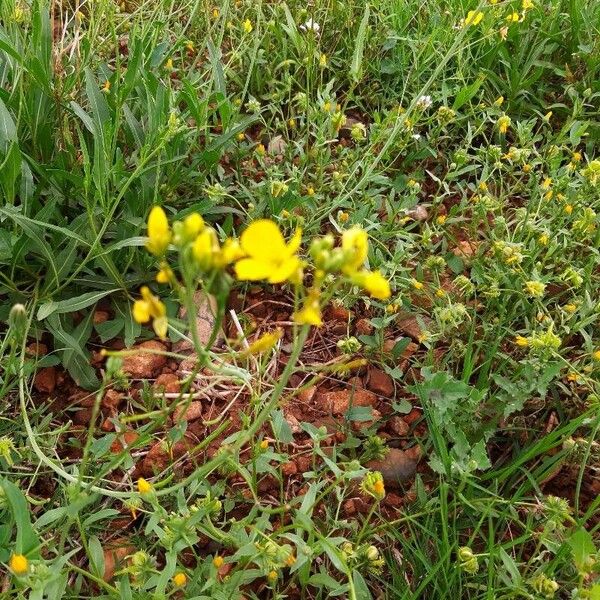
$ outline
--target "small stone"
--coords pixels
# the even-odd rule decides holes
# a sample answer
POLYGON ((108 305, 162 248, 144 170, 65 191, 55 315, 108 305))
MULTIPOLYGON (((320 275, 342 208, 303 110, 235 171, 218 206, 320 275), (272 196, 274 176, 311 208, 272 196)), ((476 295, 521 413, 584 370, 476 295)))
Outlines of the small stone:
POLYGON ((353 516, 356 514, 357 510, 356 509, 355 502, 353 499, 349 499, 344 502, 343 507, 343 511, 346 516, 353 516))
POLYGON ((55 391, 57 376, 56 369, 53 367, 47 367, 39 370, 34 377, 34 387, 38 392, 50 394, 55 391))
POLYGON ((113 389, 108 389, 105 393, 102 399, 102 406, 107 409, 112 411, 116 411, 123 400, 125 395, 113 389))
POLYGON ((116 540, 111 543, 112 544, 104 549, 104 570, 103 577, 104 581, 108 582, 112 580, 117 570, 123 567, 125 559, 136 552, 136 548, 128 542, 130 540, 116 540))
POLYGON ((164 391, 166 393, 179 393, 180 389, 180 381, 177 375, 173 373, 163 373, 158 376, 153 385, 155 389, 164 391))
POLYGON ((202 405, 200 401, 192 401, 185 409, 185 405, 181 406, 176 409, 174 414, 173 419, 176 422, 180 420, 188 421, 192 421, 198 419, 202 416, 202 405))
POLYGON ((317 395, 316 403, 323 411, 337 415, 341 415, 347 412, 350 406, 365 406, 374 407, 377 403, 378 399, 376 395, 370 391, 358 389, 352 390, 344 390, 333 392, 326 392, 317 395))
POLYGON ((394 395, 394 382, 391 376, 377 368, 371 367, 369 371, 367 388, 377 394, 389 398, 394 395))
POLYGON ((104 310, 96 310, 94 313, 93 318, 93 322, 94 324, 98 324, 103 323, 109 320, 110 316, 109 312, 104 310))
POLYGON ((310 403, 313 399, 317 390, 316 386, 310 386, 310 387, 303 389, 298 393, 297 397, 299 401, 306 403, 310 403))
POLYGON ((301 455, 303 456, 298 456, 295 460, 298 470, 298 472, 303 473, 307 472, 312 470, 312 460, 310 456, 306 455, 301 455))
POLYGON ((112 443, 110 448, 112 453, 120 453, 123 449, 128 448, 135 443, 139 436, 136 432, 131 430, 128 430, 119 435, 112 443))
POLYGON ((429 217, 427 209, 421 205, 416 205, 413 209, 407 211, 406 215, 412 219, 419 222, 426 221, 429 217))
POLYGON ((42 343, 38 342, 34 342, 29 344, 26 348, 26 354, 29 356, 34 356, 38 357, 40 356, 44 356, 48 353, 48 349, 46 345, 42 343))
POLYGON ((127 356, 123 359, 123 371, 133 378, 140 379, 147 379, 155 377, 162 369, 166 365, 167 359, 164 354, 158 354, 154 352, 166 352, 166 346, 160 342, 155 340, 149 340, 133 347, 135 354, 127 356))
POLYGON ((165 441, 159 441, 152 446, 146 455, 142 463, 142 470, 144 474, 151 475, 164 471, 168 466, 180 458, 192 447, 191 442, 184 438, 173 444, 169 444, 165 441))
POLYGON ((466 261, 471 260, 478 250, 478 243, 472 241, 465 240, 458 242, 456 247, 452 249, 452 253, 456 256, 466 261))
POLYGON ((397 509, 403 506, 403 498, 399 495, 393 492, 387 492, 385 497, 383 501, 383 504, 388 507, 397 509))
POLYGON ((295 462, 293 461, 289 461, 287 462, 282 464, 281 466, 281 470, 284 476, 289 476, 287 477, 294 475, 298 472, 298 468, 295 462))
POLYGON ((298 420, 293 414, 289 413, 285 413, 285 419, 291 430, 293 434, 301 433, 302 429, 298 420))
POLYGON ((340 304, 334 303, 329 309, 329 315, 331 320, 336 321, 340 321, 346 324, 350 320, 351 314, 349 310, 340 304))
POLYGON ((423 334, 424 330, 419 322, 420 320, 427 329, 432 323, 431 319, 425 316, 419 316, 419 321, 418 321, 416 316, 405 313, 397 320, 397 325, 400 331, 405 334, 418 341, 423 334))
MULTIPOLYGON (((196 308, 196 327, 199 341, 203 347, 207 346, 211 338, 216 321, 216 317, 218 308, 215 296, 205 294, 203 291, 199 290, 194 295, 194 304, 196 308)), ((194 344, 186 340, 180 340, 174 344, 173 348, 175 352, 181 352, 193 350, 194 344)), ((179 318, 183 320, 187 320, 187 311, 182 307, 179 312, 179 318)), ((223 334, 220 329, 213 344, 216 345, 223 340, 223 334)), ((192 340, 192 333, 188 331, 187 336, 192 340)))
POLYGON ((75 411, 73 415, 73 423, 77 425, 88 425, 92 419, 93 413, 93 408, 83 408, 75 411))
POLYGON ((408 414, 403 417, 403 420, 410 425, 411 425, 421 417, 421 412, 418 408, 413 408, 408 414))
POLYGON ((287 148, 287 143, 281 135, 277 135, 270 140, 268 144, 267 150, 269 154, 275 156, 284 154, 287 148))
POLYGON ((385 484, 391 487, 397 487, 399 483, 409 480, 414 474, 416 470, 417 461, 410 457, 402 450, 395 448, 389 448, 385 458, 381 460, 375 460, 369 461, 366 465, 369 469, 381 472, 385 484))
POLYGON ((358 432, 365 430, 371 427, 375 423, 381 419, 381 413, 375 409, 371 409, 372 418, 366 421, 352 421, 352 426, 355 431, 358 432))
POLYGON ((418 445, 414 445, 404 451, 406 457, 413 460, 417 462, 421 459, 422 455, 422 451, 420 446, 418 445))
POLYGON ((358 320, 356 324, 355 329, 357 335, 372 335, 374 328, 369 319, 363 318, 358 320))
POLYGON ((398 416, 392 416, 388 422, 389 429, 398 436, 403 437, 409 434, 410 430, 410 425, 404 421, 405 420, 398 416))

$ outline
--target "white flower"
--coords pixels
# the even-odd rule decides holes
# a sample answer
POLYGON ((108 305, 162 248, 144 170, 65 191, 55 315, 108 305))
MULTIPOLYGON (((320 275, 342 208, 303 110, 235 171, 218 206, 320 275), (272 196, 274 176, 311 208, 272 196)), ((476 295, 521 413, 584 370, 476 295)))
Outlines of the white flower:
POLYGON ((304 32, 309 31, 309 30, 315 32, 313 33, 318 33, 320 30, 320 26, 315 20, 314 22, 312 18, 309 18, 306 22, 306 23, 302 25, 301 24, 299 28, 304 32))
POLYGON ((424 110, 428 108, 432 105, 432 101, 431 96, 427 95, 423 95, 418 98, 418 99, 416 104, 419 109, 424 110))
POLYGON ((416 133, 411 136, 413 138, 411 139, 417 140, 417 141, 421 139, 421 135, 417 133, 416 133))

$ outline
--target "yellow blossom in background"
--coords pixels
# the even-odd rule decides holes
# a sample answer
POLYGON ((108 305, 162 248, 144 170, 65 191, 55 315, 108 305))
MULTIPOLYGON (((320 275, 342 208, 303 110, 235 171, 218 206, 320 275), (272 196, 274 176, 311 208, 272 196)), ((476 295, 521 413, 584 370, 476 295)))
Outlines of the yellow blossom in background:
POLYGON ((346 273, 355 271, 363 265, 368 255, 368 234, 361 228, 356 226, 345 231, 342 235, 342 250, 344 251, 346 260, 345 261, 344 270, 346 273))
POLYGON ((205 225, 203 218, 197 213, 192 213, 185 218, 183 222, 184 235, 185 235, 187 239, 193 239, 201 232, 205 225))
POLYGON ((216 266, 222 268, 244 257, 245 255, 238 240, 231 238, 227 238, 219 252, 215 255, 214 260, 216 266))
POLYGON ((174 275, 172 271, 169 266, 165 262, 161 267, 156 276, 156 282, 165 284, 174 279, 174 275))
POLYGON ((576 151, 574 152, 573 152, 571 160, 575 163, 577 163, 581 161, 582 159, 582 155, 580 152, 576 151))
POLYGON ((272 332, 268 332, 264 334, 259 338, 250 344, 246 351, 249 354, 259 354, 267 352, 273 348, 281 338, 283 333, 281 329, 278 329, 272 332))
POLYGON ((382 475, 379 471, 371 471, 366 474, 361 483, 361 487, 363 491, 374 498, 379 501, 383 500, 386 494, 385 487, 382 475))
POLYGON ((535 280, 531 280, 526 282, 524 288, 526 292, 529 296, 538 298, 543 297, 546 288, 545 284, 539 281, 535 280))
POLYGON ((572 314, 576 312, 577 310, 577 305, 572 303, 569 303, 563 306, 564 309, 566 313, 572 314))
POLYGON ((142 298, 134 302, 132 313, 135 321, 139 323, 146 323, 152 319, 153 323, 153 328, 155 332, 163 340, 166 336, 168 328, 168 323, 166 315, 166 307, 157 296, 153 295, 148 287, 145 286, 141 288, 142 298))
POLYGON ((318 293, 309 293, 309 295, 305 301, 302 308, 292 316, 295 323, 303 325, 310 325, 318 327, 322 325, 322 320, 321 311, 318 293))
POLYGON ((549 237, 548 234, 544 233, 540 235, 538 239, 539 243, 544 246, 548 245, 549 241, 549 237))
POLYGON ((504 97, 501 95, 495 100, 493 104, 496 106, 501 106, 504 102, 504 97))
POLYGON ((106 80, 103 85, 102 87, 102 91, 105 93, 107 93, 110 91, 111 87, 111 82, 108 80, 106 80))
POLYGON ((150 212, 148 220, 147 229, 148 240, 145 245, 148 251, 156 256, 163 256, 168 247, 172 237, 167 217, 163 209, 158 206, 154 206, 150 212))
POLYGON ((533 9, 535 6, 534 2, 531 0, 522 0, 522 10, 525 11, 533 9))
POLYGON ((252 22, 248 19, 246 19, 243 23, 243 29, 245 33, 251 33, 253 29, 253 27, 252 22))
POLYGON ((327 66, 327 57, 325 54, 321 54, 319 60, 319 65, 322 69, 323 68, 327 66))
POLYGON ((277 580, 278 576, 277 572, 275 570, 272 570, 268 573, 267 577, 270 581, 274 581, 277 580))
POLYGON ((153 491, 153 487, 147 480, 143 478, 139 478, 137 481, 137 488, 139 493, 143 495, 151 493, 153 491))
POLYGON ((263 156, 266 154, 266 150, 265 146, 261 143, 260 143, 256 146, 255 151, 259 156, 263 156))
POLYGON ((351 281, 368 292, 371 297, 382 300, 388 299, 391 295, 390 285, 386 278, 378 271, 373 272, 369 271, 362 271, 351 275, 351 281))
POLYGON ((412 280, 411 278, 411 284, 413 287, 414 288, 418 290, 422 290, 424 288, 424 284, 421 282, 413 278, 412 280))
POLYGON ((218 19, 220 15, 220 13, 219 9, 215 7, 212 11, 212 15, 214 19, 218 19))
POLYGON ((169 71, 172 71, 173 69, 173 62, 172 58, 168 58, 166 62, 165 63, 165 69, 169 71))
POLYGON ((439 215, 436 219, 437 224, 442 225, 446 223, 447 217, 446 215, 439 215))
POLYGON ((498 129, 501 134, 506 134, 506 133, 508 129, 511 124, 511 120, 509 116, 508 116, 504 114, 498 119, 497 124, 498 129))
POLYGON ((520 18, 519 13, 515 11, 514 11, 506 17, 506 20, 510 23, 514 23, 519 22, 520 18))
POLYGON ((543 190, 549 190, 552 184, 552 178, 548 177, 546 177, 543 182, 542 181, 541 188, 543 190))
POLYGON ((239 280, 255 281, 266 280, 270 283, 279 283, 296 278, 301 267, 301 262, 296 254, 301 242, 301 230, 297 229, 291 241, 286 244, 282 234, 276 223, 267 219, 261 219, 251 223, 241 236, 240 245, 247 257, 240 260, 235 264, 236 275, 239 280))
POLYGON ((201 269, 208 270, 214 266, 216 253, 219 251, 219 246, 215 231, 210 228, 205 228, 198 235, 192 245, 192 252, 201 269))
POLYGON ((224 560, 222 556, 216 555, 213 559, 213 565, 218 569, 224 564, 224 560))
POLYGON ((9 567, 14 574, 19 576, 27 573, 29 569, 29 561, 24 555, 20 554, 12 554, 9 560, 9 567))
POLYGON ((569 204, 564 207, 565 214, 566 212, 569 216, 573 211, 573 206, 570 204, 569 204))
POLYGON ((182 572, 177 572, 173 577, 173 582, 175 586, 180 587, 184 587, 187 582, 187 576, 182 572))
POLYGON ((526 337, 519 335, 517 335, 514 341, 517 346, 522 347, 526 347, 529 345, 529 341, 526 337))
POLYGON ((592 353, 592 358, 596 361, 600 361, 600 349, 597 350, 592 353))
POLYGON ((477 26, 482 20, 484 15, 482 11, 469 10, 464 20, 464 26, 467 27, 472 25, 477 26))

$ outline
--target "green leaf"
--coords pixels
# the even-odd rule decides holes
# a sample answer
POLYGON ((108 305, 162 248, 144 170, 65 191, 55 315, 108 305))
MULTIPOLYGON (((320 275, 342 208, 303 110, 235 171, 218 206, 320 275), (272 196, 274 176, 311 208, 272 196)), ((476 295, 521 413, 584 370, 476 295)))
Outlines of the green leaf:
POLYGON ((102 546, 99 540, 96 536, 91 536, 88 540, 88 556, 92 573, 99 577, 103 577, 105 568, 104 553, 102 546))
POLYGON ((359 571, 355 569, 352 573, 352 578, 356 594, 357 600, 371 600, 372 596, 366 583, 363 577, 359 571))
POLYGON ((27 555, 30 558, 39 558, 39 553, 40 541, 36 533, 31 524, 29 507, 24 495, 16 485, 5 478, 1 483, 6 501, 9 507, 17 529, 16 544, 15 552, 27 555))
POLYGON ((587 530, 580 526, 567 540, 572 552, 575 565, 579 572, 583 572, 589 565, 589 558, 596 554, 596 550, 592 536, 587 530))
POLYGON ((364 48, 370 12, 369 4, 366 4, 362 19, 359 28, 356 40, 356 46, 355 46, 350 68, 350 75, 353 81, 356 83, 361 79, 362 73, 362 67, 364 48))
POLYGON ((6 152, 10 144, 10 143, 17 142, 17 132, 15 124, 4 102, 0 98, 0 150, 6 152))
POLYGON ((484 81, 484 77, 479 77, 471 84, 466 86, 459 91, 455 98, 452 108, 456 110, 460 109, 463 105, 473 98, 481 86, 484 81))
POLYGON ((109 290, 88 292, 76 297, 57 302, 50 301, 43 304, 39 307, 36 318, 40 321, 45 319, 52 314, 56 313, 60 314, 74 312, 88 307, 95 303, 102 298, 117 291, 118 287, 109 290))

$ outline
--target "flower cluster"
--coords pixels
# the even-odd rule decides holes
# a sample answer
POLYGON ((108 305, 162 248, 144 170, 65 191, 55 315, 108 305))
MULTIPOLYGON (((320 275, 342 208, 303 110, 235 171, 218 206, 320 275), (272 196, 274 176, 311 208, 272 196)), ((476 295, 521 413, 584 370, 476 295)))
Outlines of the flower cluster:
MULTIPOLYGON (((164 210, 155 206, 149 215, 147 249, 162 262, 156 278, 158 283, 169 283, 176 289, 195 284, 199 277, 212 282, 231 265, 238 281, 265 281, 272 284, 291 283, 302 293, 305 269, 314 268, 311 287, 304 293, 303 306, 293 315, 296 324, 322 325, 321 308, 324 281, 327 275, 342 276, 337 280, 358 286, 377 299, 388 299, 391 293, 389 283, 380 272, 363 268, 368 255, 368 234, 359 227, 350 228, 342 234, 341 245, 336 248, 333 236, 329 235, 313 240, 309 252, 312 264, 302 260, 299 254, 303 231, 297 229, 290 240, 286 241, 278 225, 270 219, 260 219, 252 222, 242 233, 239 239, 227 238, 221 245, 216 231, 205 223, 200 214, 194 213, 170 226, 164 210), (179 251, 183 285, 179 284, 166 259, 166 255, 171 246, 179 251)), ((133 303, 133 316, 138 323, 145 323, 151 320, 158 337, 165 338, 168 327, 165 305, 145 286, 141 291, 142 298, 133 303)), ((251 349, 252 353, 260 353, 278 341, 272 336, 262 341, 260 345, 251 349)))

